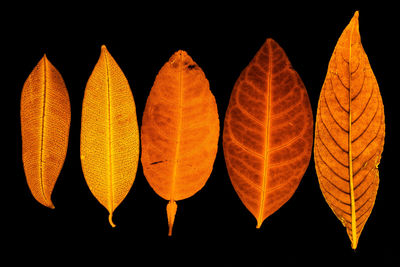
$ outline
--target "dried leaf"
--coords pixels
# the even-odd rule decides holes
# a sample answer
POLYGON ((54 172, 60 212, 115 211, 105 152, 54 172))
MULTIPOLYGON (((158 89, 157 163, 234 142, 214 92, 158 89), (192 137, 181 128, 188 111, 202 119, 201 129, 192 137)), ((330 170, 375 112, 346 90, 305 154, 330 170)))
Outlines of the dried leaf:
POLYGON ((136 175, 139 153, 139 135, 137 122, 135 102, 127 80, 122 71, 103 44, 100 57, 87 83, 82 108, 81 143, 81 164, 86 181, 92 193, 96 198, 109 212, 109 221, 113 228, 112 215, 114 211, 127 195, 134 181, 136 175))
POLYGON ((289 200, 297 188, 308 166, 311 157, 313 124, 312 112, 307 92, 298 74, 292 67, 283 49, 273 39, 267 39, 248 66, 243 70, 234 87, 231 96, 225 119, 223 138, 223 145, 226 164, 231 181, 242 202, 257 220, 257 229, 261 226, 262 222, 289 200))
POLYGON ((169 235, 171 235, 177 206, 175 201, 187 198, 193 195, 203 187, 211 173, 217 150, 219 133, 219 123, 217 107, 214 97, 209 89, 209 84, 202 70, 185 51, 177 51, 162 68, 156 78, 147 101, 143 116, 141 129, 142 151, 141 161, 143 166, 143 170, 148 182, 157 194, 169 201, 167 208, 167 213, 169 228, 169 235))
POLYGON ((21 98, 21 114, 22 153, 24 168, 28 185, 35 199, 46 207, 54 208, 51 198, 51 194, 65 160, 68 144, 70 121, 71 117, 69 96, 64 82, 62 77, 58 71, 44 55, 27 79, 23 87, 21 98))
POLYGON ((345 227, 352 244, 352 249, 356 248, 361 233, 374 205, 379 182, 378 166, 383 148, 385 130, 383 105, 378 85, 360 40, 358 13, 357 11, 349 24, 345 29, 339 39, 329 63, 327 74, 320 95, 316 120, 314 155, 317 174, 321 190, 325 199, 335 214, 345 227))

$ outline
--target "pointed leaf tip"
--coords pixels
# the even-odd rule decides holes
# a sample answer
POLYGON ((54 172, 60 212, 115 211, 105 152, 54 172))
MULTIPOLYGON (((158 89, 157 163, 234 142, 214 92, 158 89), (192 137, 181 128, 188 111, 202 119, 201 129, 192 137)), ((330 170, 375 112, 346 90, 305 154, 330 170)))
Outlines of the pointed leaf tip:
POLYGON ((351 20, 351 22, 358 24, 359 22, 359 11, 355 11, 355 12, 351 20))
POLYGON ((113 228, 117 226, 113 223, 112 219, 112 215, 114 214, 110 213, 108 217, 109 222, 110 224, 113 228))
POLYGON ((43 56, 40 61, 41 62, 43 63, 41 64, 46 64, 46 62, 50 62, 47 57, 45 52, 43 56))
POLYGON ((108 51, 107 47, 103 44, 101 47, 101 52, 103 53, 104 52, 108 52, 108 51))
POLYGON ((266 41, 268 43, 276 43, 274 39, 272 38, 267 38, 266 41))
POLYGON ((320 187, 322 193, 333 212, 343 225, 351 242, 351 247, 355 252, 361 234, 374 206, 379 186, 379 173, 375 166, 377 161, 381 156, 385 139, 385 122, 384 107, 378 84, 360 40, 361 36, 358 29, 359 23, 359 11, 356 11, 350 22, 343 31, 337 43, 330 59, 326 76, 320 94, 315 122, 314 155, 314 161, 320 187), (347 116, 338 115, 343 111, 334 108, 343 103, 347 103, 341 107, 346 107, 347 116), (354 117, 361 118, 367 118, 361 123, 355 123, 354 117), (358 193, 357 188, 368 188, 362 193, 363 197, 358 193), (347 163, 347 171, 341 171, 343 162, 347 163), (342 203, 347 203, 347 212, 343 211, 342 203), (338 195, 337 193, 338 188, 347 188, 338 195), (337 125, 347 130, 343 132, 338 131, 337 125), (373 129, 373 139, 367 137, 371 133, 369 129, 373 129), (345 83, 332 83, 333 78, 345 83), (358 135, 355 145, 353 135, 358 135), (343 153, 342 147, 347 147, 347 152, 343 153), (324 118, 336 118, 329 121, 324 118), (362 152, 364 157, 358 157, 362 152), (328 92, 332 97, 328 97, 328 92))

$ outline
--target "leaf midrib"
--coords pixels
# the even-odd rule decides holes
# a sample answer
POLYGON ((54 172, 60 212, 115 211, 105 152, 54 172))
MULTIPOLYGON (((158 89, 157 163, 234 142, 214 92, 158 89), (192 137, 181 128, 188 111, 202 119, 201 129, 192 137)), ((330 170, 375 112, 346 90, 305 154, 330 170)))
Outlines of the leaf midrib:
POLYGON ((348 136, 348 146, 349 168, 349 181, 350 193, 351 215, 351 221, 352 243, 352 248, 355 249, 357 245, 357 234, 356 227, 357 229, 356 218, 355 204, 354 187, 353 174, 353 170, 352 161, 353 163, 352 154, 352 111, 351 106, 352 102, 351 91, 351 80, 352 72, 351 74, 352 51, 352 39, 354 30, 356 25, 353 20, 353 24, 351 28, 349 40, 349 61, 348 65, 349 81, 349 88, 348 92, 349 96, 349 107, 348 136))
POLYGON ((267 172, 268 168, 267 167, 269 160, 269 136, 270 130, 269 132, 270 126, 270 98, 272 71, 272 59, 270 43, 268 41, 267 45, 268 51, 268 63, 267 82, 266 95, 267 107, 266 116, 265 121, 266 119, 265 128, 266 126, 265 135, 264 161, 264 165, 262 182, 261 201, 260 206, 259 213, 257 221, 257 228, 260 228, 263 221, 264 208, 266 199, 267 185, 267 172))
POLYGON ((47 78, 46 71, 47 73, 46 62, 46 55, 44 55, 43 60, 43 94, 42 115, 41 135, 40 154, 40 160, 39 164, 40 168, 40 186, 43 197, 47 204, 48 200, 45 193, 43 181, 43 165, 44 144, 44 140, 45 120, 46 98, 47 84, 47 78))
POLYGON ((176 183, 177 169, 179 154, 181 137, 182 119, 182 94, 182 56, 182 52, 179 53, 179 58, 175 60, 179 60, 178 81, 179 93, 178 112, 178 116, 177 135, 176 144, 173 169, 171 181, 170 201, 174 201, 176 183))
POLYGON ((112 133, 111 124, 111 101, 109 71, 109 65, 107 55, 107 51, 104 51, 105 68, 106 72, 106 76, 107 98, 107 113, 108 141, 108 150, 109 172, 109 187, 110 185, 109 195, 110 215, 111 217, 114 209, 113 200, 114 196, 113 189, 113 182, 112 167, 113 169, 112 160, 112 154, 111 156, 112 147, 111 140, 112 136, 111 131, 112 133))

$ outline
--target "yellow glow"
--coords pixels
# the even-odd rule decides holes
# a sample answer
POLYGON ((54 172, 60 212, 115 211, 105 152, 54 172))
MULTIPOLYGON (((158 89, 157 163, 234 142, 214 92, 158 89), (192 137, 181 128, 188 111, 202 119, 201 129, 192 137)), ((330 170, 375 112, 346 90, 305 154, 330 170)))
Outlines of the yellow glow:
POLYGON ((81 162, 85 179, 92 193, 96 198, 109 212, 109 222, 111 226, 115 226, 112 220, 112 215, 117 206, 121 203, 128 193, 134 181, 136 175, 139 153, 139 135, 137 122, 135 102, 127 80, 122 71, 104 45, 102 46, 100 57, 87 83, 82 107, 81 144, 81 162))

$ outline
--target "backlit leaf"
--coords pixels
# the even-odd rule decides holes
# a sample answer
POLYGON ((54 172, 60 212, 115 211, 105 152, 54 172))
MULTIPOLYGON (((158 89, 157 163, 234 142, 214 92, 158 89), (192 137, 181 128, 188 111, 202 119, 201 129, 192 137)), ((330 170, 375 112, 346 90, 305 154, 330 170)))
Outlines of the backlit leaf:
POLYGON ((71 116, 69 96, 64 82, 62 77, 58 71, 50 62, 45 55, 33 70, 27 79, 23 87, 21 98, 21 114, 22 154, 25 173, 28 185, 32 193, 36 200, 47 207, 54 208, 51 198, 51 194, 65 160, 68 144, 69 131, 71 116))
POLYGON ((225 118, 223 138, 223 145, 226 164, 231 181, 242 202, 257 220, 257 229, 261 226, 262 222, 289 200, 297 188, 309 164, 312 148, 313 121, 311 108, 307 92, 302 81, 297 73, 292 67, 283 49, 273 39, 267 39, 248 66, 241 73, 233 89, 225 118))
POLYGON ((161 69, 156 78, 147 101, 143 116, 141 129, 142 151, 141 161, 143 166, 143 170, 148 182, 157 194, 168 201, 167 210, 169 232, 171 236, 177 206, 176 201, 190 197, 202 188, 211 174, 218 147, 219 125, 217 106, 214 97, 209 88, 209 84, 202 70, 185 51, 177 51, 161 69))
POLYGON ((370 65, 366 54, 361 44, 359 29, 358 11, 354 16, 340 37, 330 60, 326 77, 320 95, 316 120, 314 155, 315 165, 321 190, 325 199, 335 214, 345 227, 352 244, 352 249, 356 248, 361 233, 374 205, 378 188, 379 180, 378 166, 383 148, 385 132, 384 113, 382 100, 377 82, 370 65))
POLYGON ((136 175, 139 153, 139 135, 137 122, 135 102, 127 80, 120 68, 105 46, 102 46, 100 57, 87 83, 82 108, 81 135, 81 162, 85 179, 92 193, 96 198, 109 212, 109 221, 113 228, 112 215, 114 211, 127 195, 130 190, 136 175))

